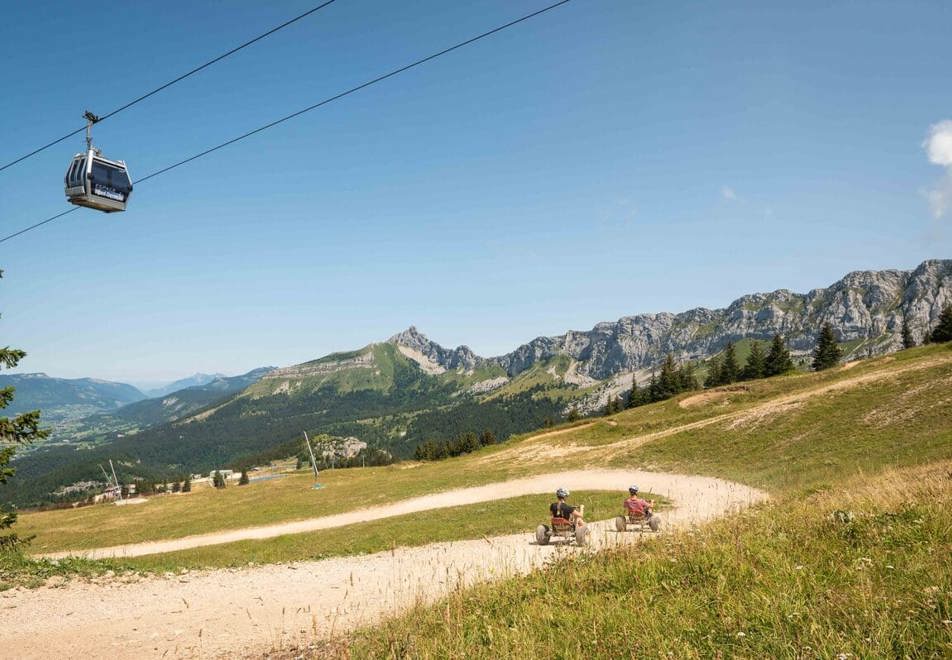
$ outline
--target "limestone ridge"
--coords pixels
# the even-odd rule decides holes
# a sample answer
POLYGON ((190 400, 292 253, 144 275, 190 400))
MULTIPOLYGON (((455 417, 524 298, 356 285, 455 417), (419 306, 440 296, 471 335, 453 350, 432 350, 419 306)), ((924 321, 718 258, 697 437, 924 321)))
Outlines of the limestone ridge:
POLYGON ((478 357, 473 351, 466 346, 460 346, 454 349, 447 349, 432 341, 411 325, 407 330, 391 337, 388 341, 399 348, 410 349, 402 353, 418 362, 425 361, 432 371, 472 371, 483 359, 478 357))
POLYGON ((589 331, 571 331, 556 337, 538 337, 507 354, 483 359, 464 346, 452 350, 443 348, 412 327, 388 340, 418 354, 445 370, 459 369, 468 371, 481 364, 499 365, 512 377, 558 355, 567 355, 577 362, 577 373, 600 380, 657 366, 669 351, 679 360, 705 359, 720 352, 728 342, 746 339, 770 340, 775 333, 783 334, 794 354, 806 354, 813 348, 819 326, 828 321, 847 348, 847 358, 883 354, 900 349, 903 317, 907 320, 915 340, 921 343, 945 306, 952 303, 952 260, 927 260, 913 270, 855 271, 828 287, 801 294, 783 289, 768 293, 758 293, 742 296, 723 309, 698 308, 677 314, 659 313, 624 317, 614 322, 601 322, 589 331))

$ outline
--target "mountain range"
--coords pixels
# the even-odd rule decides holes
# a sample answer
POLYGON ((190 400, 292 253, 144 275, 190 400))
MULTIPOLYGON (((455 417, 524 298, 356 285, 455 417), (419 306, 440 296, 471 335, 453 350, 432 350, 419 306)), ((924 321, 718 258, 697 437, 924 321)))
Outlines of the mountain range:
POLYGON ((214 381, 229 378, 221 373, 212 374, 200 373, 196 373, 192 375, 163 385, 142 390, 148 398, 153 398, 162 397, 177 391, 206 385, 214 381))
POLYGON ((847 358, 882 354, 900 349, 903 318, 907 321, 914 340, 921 343, 945 306, 952 303, 952 260, 930 260, 912 270, 854 271, 829 287, 802 294, 784 290, 744 295, 723 309, 696 308, 682 313, 641 314, 598 324, 588 331, 571 331, 555 337, 538 337, 501 357, 481 358, 465 346, 448 350, 428 340, 412 327, 390 340, 425 357, 429 369, 470 369, 491 364, 503 368, 511 378, 539 363, 563 354, 573 360, 573 374, 601 381, 623 373, 644 372, 658 366, 668 352, 680 361, 704 360, 721 351, 727 343, 748 340, 769 340, 776 334, 783 335, 794 355, 806 355, 812 350, 822 323, 830 323, 847 352, 847 358))
POLYGON ((145 399, 146 395, 131 385, 90 378, 67 379, 50 377, 43 373, 0 375, 0 388, 15 387, 15 395, 11 404, 4 409, 4 414, 16 414, 40 408, 43 412, 43 421, 48 424, 60 424, 79 419, 98 412, 115 410, 125 405, 145 399))
POLYGON ((115 457, 126 479, 147 474, 182 474, 290 455, 298 451, 302 432, 354 438, 405 457, 423 440, 448 438, 463 432, 491 430, 500 438, 538 428, 548 420, 560 420, 572 406, 584 412, 596 410, 609 397, 630 387, 633 378, 642 383, 670 352, 677 360, 694 362, 700 370, 731 341, 741 348, 781 333, 796 358, 808 356, 822 323, 831 323, 847 360, 901 349, 901 330, 904 319, 917 342, 924 338, 945 305, 952 304, 952 260, 930 260, 911 271, 888 270, 852 272, 831 286, 801 294, 785 290, 745 295, 722 309, 699 308, 679 313, 640 314, 551 337, 538 337, 503 355, 483 358, 467 347, 445 348, 411 327, 385 341, 285 368, 260 370, 213 393, 192 388, 164 397, 137 402, 98 418, 110 420, 102 434, 32 452, 16 460, 19 471, 31 479, 29 488, 18 487, 20 501, 38 501, 57 486, 96 477, 96 462, 115 457), (126 433, 116 433, 117 424, 125 424, 126 433))

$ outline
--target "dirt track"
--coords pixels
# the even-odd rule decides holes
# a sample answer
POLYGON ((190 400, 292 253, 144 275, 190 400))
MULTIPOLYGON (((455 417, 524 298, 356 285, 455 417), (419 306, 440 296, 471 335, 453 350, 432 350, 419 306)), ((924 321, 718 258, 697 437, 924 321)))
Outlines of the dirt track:
MULTIPOLYGON (((0 640, 5 656, 21 658, 234 657, 333 634, 399 611, 420 600, 431 602, 460 584, 531 571, 567 548, 535 546, 529 530, 524 533, 488 539, 435 544, 368 555, 239 570, 220 570, 127 583, 71 583, 64 587, 16 590, 0 594, 0 640)), ((548 491, 562 485, 575 489, 614 489, 622 493, 631 482, 671 499, 674 507, 663 515, 667 529, 701 522, 767 498, 764 493, 742 485, 713 478, 632 471, 590 470, 549 474, 407 500, 406 506, 435 508, 548 491)), ((617 534, 605 523, 595 523, 592 536, 594 549, 637 540, 638 533, 617 534)))

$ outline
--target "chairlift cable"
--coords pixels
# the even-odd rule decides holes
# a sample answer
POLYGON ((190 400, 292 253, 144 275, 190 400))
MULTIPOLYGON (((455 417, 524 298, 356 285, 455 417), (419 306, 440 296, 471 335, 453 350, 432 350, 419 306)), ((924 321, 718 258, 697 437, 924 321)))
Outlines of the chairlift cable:
MULTIPOLYGON (((571 2, 571 0, 559 0, 559 1, 461 42, 384 74, 290 114, 273 121, 165 167, 148 174, 134 181, 135 186, 139 184, 259 133, 390 78, 476 42, 571 2)), ((74 208, 0 239, 0 243, 4 242, 63 216, 78 209, 74 208)))
MULTIPOLYGON (((194 68, 183 74, 101 116, 98 121, 105 120, 125 110, 183 80, 205 69, 249 46, 299 21, 331 4, 337 0, 326 0, 326 1, 295 17, 194 68)), ((5 164, 0 167, 0 172, 41 152, 57 144, 86 130, 85 125, 5 164)))
POLYGON ((560 0, 560 1, 485 32, 425 57, 403 66, 302 109, 261 126, 229 140, 144 176, 133 183, 140 183, 207 155, 216 151, 340 99, 433 60, 468 45, 511 27, 570 2, 572 0, 560 0))

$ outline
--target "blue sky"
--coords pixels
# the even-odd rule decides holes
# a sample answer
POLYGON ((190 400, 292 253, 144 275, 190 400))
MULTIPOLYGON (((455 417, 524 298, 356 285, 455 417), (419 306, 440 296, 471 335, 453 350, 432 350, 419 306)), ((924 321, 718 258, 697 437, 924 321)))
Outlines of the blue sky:
MULTIPOLYGON (((951 217, 939 207, 952 186, 952 159, 930 158, 924 145, 931 127, 952 117, 952 86, 948 85, 952 7, 943 3, 789 3, 783 7, 754 2, 680 5, 619 0, 575 0, 565 7, 138 186, 125 214, 104 215, 85 209, 0 246, 2 342, 28 351, 21 370, 135 381, 170 379, 197 371, 236 373, 266 364, 285 365, 385 338, 413 323, 445 346, 466 343, 483 355, 502 353, 537 335, 554 334, 635 313, 723 306, 746 291, 824 287, 852 269, 911 268, 926 258, 952 257, 951 217)), ((96 127, 95 138, 107 155, 127 160, 134 178, 546 4, 544 0, 382 1, 340 0, 326 9, 96 127)), ((81 125, 84 108, 103 113, 316 3, 297 2, 135 2, 95 15, 76 2, 8 3, 0 32, 5 54, 2 162, 81 125)), ((0 227, 5 235, 65 208, 61 178, 70 157, 83 146, 79 136, 0 174, 0 227)))

